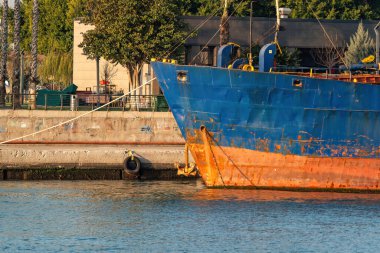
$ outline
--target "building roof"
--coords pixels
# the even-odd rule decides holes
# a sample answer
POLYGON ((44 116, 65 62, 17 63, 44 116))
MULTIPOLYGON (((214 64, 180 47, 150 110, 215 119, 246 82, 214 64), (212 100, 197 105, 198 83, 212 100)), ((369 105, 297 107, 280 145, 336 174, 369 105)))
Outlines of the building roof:
MULTIPOLYGON (((284 30, 279 32, 278 38, 280 45, 293 48, 316 48, 331 47, 331 44, 325 35, 321 26, 316 19, 288 19, 281 19, 281 26, 284 30)), ((350 38, 356 31, 360 20, 320 20, 322 25, 330 37, 337 42, 338 46, 342 46, 348 43, 350 38)), ((219 35, 218 31, 220 22, 220 18, 214 17, 201 27, 196 36, 187 40, 186 45, 190 46, 205 45, 215 46, 219 45, 219 35), (214 34, 215 38, 211 39, 214 34)), ((252 19, 252 34, 253 42, 262 45, 273 41, 274 35, 271 31, 275 24, 276 18, 265 18, 257 17, 252 19)), ((230 40, 243 46, 249 45, 249 17, 237 18, 239 17, 232 17, 229 22, 230 28, 230 40)), ((207 17, 199 16, 183 16, 184 22, 188 24, 190 30, 196 27, 207 19, 207 17)), ((375 35, 374 28, 379 21, 373 21, 363 20, 364 27, 368 30, 371 37, 375 39, 375 35)))

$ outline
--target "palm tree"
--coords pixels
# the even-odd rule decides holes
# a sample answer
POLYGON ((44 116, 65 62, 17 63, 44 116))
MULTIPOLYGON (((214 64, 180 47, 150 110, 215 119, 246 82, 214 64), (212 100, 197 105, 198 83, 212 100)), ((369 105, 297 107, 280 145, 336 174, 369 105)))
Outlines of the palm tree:
POLYGON ((6 93, 5 82, 7 78, 7 67, 8 45, 8 24, 7 20, 8 10, 8 0, 3 0, 3 6, 2 25, 1 40, 2 46, 1 46, 0 77, 0 107, 5 107, 5 97, 6 93))
POLYGON ((21 22, 20 15, 20 0, 15 0, 14 5, 14 66, 13 79, 12 92, 14 95, 13 102, 14 108, 20 108, 20 91, 19 87, 20 81, 20 20, 21 22))
POLYGON ((34 0, 33 3, 33 14, 32 29, 32 33, 31 54, 32 58, 31 65, 31 74, 29 84, 29 94, 30 96, 29 101, 29 105, 30 109, 36 109, 36 85, 38 84, 37 69, 37 56, 38 24, 39 13, 38 6, 38 0, 34 0))

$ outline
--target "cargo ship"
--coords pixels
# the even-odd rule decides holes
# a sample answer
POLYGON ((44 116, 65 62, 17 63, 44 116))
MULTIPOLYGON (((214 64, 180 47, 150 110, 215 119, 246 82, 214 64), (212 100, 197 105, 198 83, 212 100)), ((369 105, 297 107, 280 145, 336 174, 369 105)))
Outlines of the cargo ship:
POLYGON ((233 61, 232 55, 238 45, 228 44, 219 48, 217 67, 172 64, 167 62, 155 61, 151 63, 160 86, 196 164, 200 174, 206 185, 210 187, 241 187, 325 190, 379 190, 380 172, 380 75, 375 73, 356 73, 348 71, 340 74, 291 72, 275 71, 274 58, 278 43, 269 43, 260 50, 258 71, 240 59, 233 61))

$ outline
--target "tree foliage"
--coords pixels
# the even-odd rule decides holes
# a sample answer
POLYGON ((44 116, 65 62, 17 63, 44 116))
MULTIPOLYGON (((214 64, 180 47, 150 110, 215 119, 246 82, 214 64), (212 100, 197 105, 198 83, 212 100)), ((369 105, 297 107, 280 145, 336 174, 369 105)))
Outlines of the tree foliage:
POLYGON ((376 12, 373 8, 377 6, 374 0, 372 4, 368 1, 356 0, 333 0, 329 1, 319 0, 282 0, 281 4, 292 9, 290 17, 297 18, 310 18, 335 19, 352 20, 363 19, 372 19, 376 18, 376 12))
MULTIPOLYGON (((39 0, 38 39, 38 53, 47 56, 42 58, 42 63, 38 69, 38 73, 44 82, 50 81, 68 84, 72 82, 72 63, 68 63, 65 59, 72 59, 73 39, 73 25, 74 19, 80 17, 85 14, 85 8, 88 0, 39 0), (52 69, 57 68, 57 66, 50 66, 48 62, 57 62, 61 62, 63 68, 70 68, 66 70, 61 70, 48 78, 47 73, 51 73, 52 69), (48 79, 52 77, 53 75, 53 79, 48 79)), ((27 54, 31 52, 32 34, 32 23, 33 17, 32 13, 33 7, 33 0, 23 0, 21 6, 21 47, 27 54)))
POLYGON ((360 63, 362 59, 363 59, 374 53, 375 48, 375 44, 373 39, 369 36, 368 30, 365 30, 362 22, 360 22, 358 26, 358 28, 356 32, 353 36, 351 36, 349 44, 347 44, 347 49, 345 53, 345 59, 344 57, 345 64, 349 66, 349 65, 353 64, 360 63))
MULTIPOLYGON (((181 4, 181 10, 183 15, 195 15, 208 16, 216 13, 219 17, 222 13, 225 0, 180 0, 181 4)), ((274 5, 274 1, 255 1, 253 11, 253 16, 262 16, 266 17, 275 15, 274 5)), ((229 13, 233 13, 233 16, 239 16, 237 17, 245 16, 249 16, 250 10, 250 0, 237 1, 233 1, 229 0, 229 13)))
MULTIPOLYGON (((290 17, 295 18, 312 18, 331 19, 357 20, 360 19, 377 19, 380 13, 380 2, 377 0, 333 0, 329 1, 323 0, 280 0, 280 6, 291 8, 292 10, 290 17)), ((216 10, 220 9, 219 16, 222 12, 222 7, 224 0, 181 0, 182 12, 187 15, 212 15, 216 10)), ((275 17, 275 1, 255 1, 253 7, 253 16, 260 17, 275 17)), ((235 9, 234 16, 249 16, 250 4, 251 0, 244 0, 242 1, 232 1, 230 8, 230 12, 235 9)))
POLYGON ((275 60, 277 65, 284 65, 298 67, 300 66, 301 58, 301 52, 297 49, 290 49, 286 47, 281 48, 282 52, 280 53, 278 49, 276 53, 275 60))
MULTIPOLYGON (((73 30, 73 20, 76 18, 86 16, 88 12, 85 7, 91 1, 94 8, 101 3, 93 0, 39 0, 40 13, 39 24, 40 29, 38 47, 40 53, 47 54, 51 51, 70 52, 73 46, 72 42, 73 30)), ((321 0, 280 0, 280 6, 284 7, 288 7, 292 9, 291 18, 315 18, 313 11, 320 19, 377 19, 380 14, 380 0, 333 0, 329 1, 321 0)), ((224 0, 177 0, 178 4, 178 11, 180 15, 210 15, 216 13, 217 17, 222 15, 223 5, 224 0)), ((33 0, 23 0, 21 3, 21 48, 26 51, 30 51, 32 24, 32 12, 33 0)), ((275 12, 274 1, 255 1, 253 7, 253 16, 258 17, 275 17, 275 12)), ((231 1, 229 13, 234 12, 234 16, 248 16, 250 7, 251 0, 245 0, 241 1, 231 1)), ((13 25, 10 20, 10 30, 13 31, 13 25)), ((13 11, 9 9, 9 14, 13 11)))
MULTIPOLYGON (((38 22, 39 32, 39 36, 38 49, 42 54, 46 54, 52 51, 68 52, 72 49, 73 31, 73 26, 68 24, 67 18, 68 6, 68 1, 54 0, 39 0, 39 13, 40 13, 38 22)), ((32 18, 33 0, 24 0, 22 6, 24 13, 23 31, 24 31, 23 43, 22 47, 28 51, 30 51, 32 24, 32 18)))
POLYGON ((41 82, 46 84, 51 83, 62 84, 62 86, 66 86, 72 83, 73 65, 73 56, 71 52, 67 53, 58 52, 53 52, 48 53, 44 59, 38 71, 41 82))
POLYGON ((178 1, 174 0, 158 0, 154 1, 144 0, 137 1, 133 0, 97 0, 99 1, 89 3, 90 14, 85 21, 94 25, 94 29, 87 32, 83 35, 83 41, 80 45, 87 56, 93 59, 101 57, 115 64, 119 64, 128 69, 131 77, 131 87, 134 88, 139 84, 139 76, 143 63, 149 62, 152 57, 162 57, 168 53, 173 47, 176 44, 184 38, 185 34, 183 31, 184 26, 180 19, 178 1))

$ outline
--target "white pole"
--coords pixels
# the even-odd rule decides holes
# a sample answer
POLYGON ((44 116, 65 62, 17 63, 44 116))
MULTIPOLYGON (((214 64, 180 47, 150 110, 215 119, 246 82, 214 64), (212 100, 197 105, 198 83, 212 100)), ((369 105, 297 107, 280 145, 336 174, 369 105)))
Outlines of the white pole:
POLYGON ((278 43, 278 33, 280 29, 280 20, 279 5, 279 0, 274 1, 276 2, 276 30, 274 42, 277 43, 278 43))

